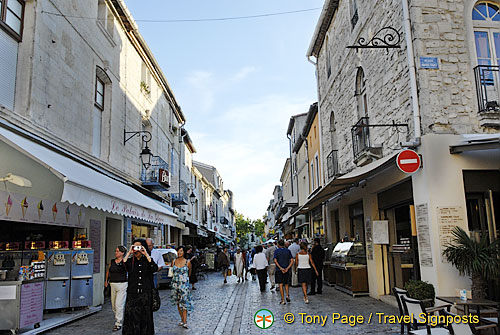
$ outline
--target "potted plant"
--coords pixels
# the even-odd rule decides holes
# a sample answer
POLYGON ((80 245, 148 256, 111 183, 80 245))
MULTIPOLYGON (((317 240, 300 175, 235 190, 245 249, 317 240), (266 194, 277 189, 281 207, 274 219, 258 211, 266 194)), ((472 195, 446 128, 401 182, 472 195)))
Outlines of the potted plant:
POLYGON ((497 280, 500 276, 500 240, 498 239, 491 243, 488 243, 488 238, 487 234, 483 234, 479 241, 469 237, 468 233, 459 227, 455 227, 452 232, 453 236, 452 243, 447 245, 443 253, 447 260, 458 270, 461 275, 467 275, 471 277, 472 283, 472 298, 486 298, 487 280, 497 280))
POLYGON ((434 286, 427 282, 419 280, 409 280, 404 286, 405 290, 407 291, 410 298, 416 299, 422 301, 425 307, 430 307, 434 306, 435 292, 434 286))

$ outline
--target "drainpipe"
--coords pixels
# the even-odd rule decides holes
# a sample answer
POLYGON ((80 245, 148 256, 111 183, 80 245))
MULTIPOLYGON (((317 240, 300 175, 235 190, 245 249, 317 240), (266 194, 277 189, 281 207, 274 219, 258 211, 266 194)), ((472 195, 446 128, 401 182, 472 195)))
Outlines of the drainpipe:
POLYGON ((294 194, 293 179, 293 168, 292 153, 292 149, 291 138, 290 134, 287 134, 287 138, 289 139, 289 147, 290 165, 290 170, 291 180, 291 184, 292 198, 294 194))
POLYGON ((402 0, 403 13, 405 37, 406 41, 407 49, 407 54, 409 70, 411 94, 412 98, 413 119, 414 125, 414 139, 409 142, 401 142, 400 145, 406 147, 417 147, 420 145, 421 131, 420 112, 419 105, 419 101, 417 88, 416 73, 416 68, 414 56, 413 41, 411 29, 411 24, 410 20, 408 0, 402 0))

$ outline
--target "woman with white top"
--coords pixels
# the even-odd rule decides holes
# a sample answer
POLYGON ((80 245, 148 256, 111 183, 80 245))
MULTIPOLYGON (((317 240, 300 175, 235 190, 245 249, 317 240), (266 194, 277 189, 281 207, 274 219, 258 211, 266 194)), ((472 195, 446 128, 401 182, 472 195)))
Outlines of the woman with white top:
POLYGON ((312 266, 317 276, 320 276, 317 270, 313 260, 310 254, 307 249, 307 242, 300 242, 300 251, 296 254, 295 261, 295 271, 298 272, 298 282, 301 283, 304 297, 304 301, 307 305, 309 303, 307 295, 307 291, 308 287, 307 286, 311 281, 311 266, 312 266))

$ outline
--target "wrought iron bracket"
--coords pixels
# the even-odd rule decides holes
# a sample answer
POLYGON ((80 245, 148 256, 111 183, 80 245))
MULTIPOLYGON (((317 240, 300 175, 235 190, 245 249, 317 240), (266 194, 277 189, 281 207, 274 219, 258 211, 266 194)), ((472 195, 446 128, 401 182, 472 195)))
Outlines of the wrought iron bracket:
POLYGON ((126 131, 124 128, 124 145, 131 139, 136 136, 140 138, 142 133, 142 141, 145 143, 147 143, 151 141, 152 137, 151 133, 148 131, 126 131))
POLYGON ((386 49, 387 51, 391 48, 400 48, 401 36, 399 32, 395 28, 387 26, 389 27, 384 27, 377 31, 372 38, 368 41, 363 37, 358 38, 358 45, 347 46, 347 48, 360 49, 370 49, 368 48, 386 49))
POLYGON ((397 127, 395 128, 401 127, 405 127, 408 131, 409 129, 409 128, 408 124, 404 123, 396 123, 393 120, 391 124, 366 124, 356 125, 352 126, 352 129, 359 128, 365 128, 384 127, 397 127))

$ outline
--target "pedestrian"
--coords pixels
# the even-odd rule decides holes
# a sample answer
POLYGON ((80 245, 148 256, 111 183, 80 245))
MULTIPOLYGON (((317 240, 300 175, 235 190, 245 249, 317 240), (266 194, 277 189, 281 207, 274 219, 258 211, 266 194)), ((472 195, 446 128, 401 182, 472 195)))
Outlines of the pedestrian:
POLYGON ((247 277, 248 272, 249 268, 248 257, 247 251, 244 249, 243 248, 242 254, 244 261, 244 275, 243 279, 244 281, 248 280, 247 277))
POLYGON ((277 249, 274 243, 272 242, 271 242, 266 250, 266 256, 269 266, 269 277, 271 284, 271 288, 269 289, 273 290, 275 287, 275 277, 276 265, 274 261, 274 254, 276 249, 277 249))
POLYGON ((143 239, 136 239, 123 260, 128 273, 128 283, 123 325, 122 334, 127 335, 152 335, 155 333, 154 328, 153 311, 152 307, 153 301, 152 293, 153 285, 153 273, 158 271, 158 267, 147 251, 147 242, 143 239))
POLYGON ((236 252, 234 260, 234 270, 238 279, 238 284, 240 281, 240 279, 243 283, 243 275, 245 264, 245 260, 240 248, 238 247, 236 251, 236 252))
POLYGON ((294 262, 293 258, 290 251, 285 247, 285 243, 283 240, 279 240, 278 244, 278 248, 274 251, 274 262, 277 269, 275 276, 276 281, 279 285, 280 292, 281 298, 280 304, 286 305, 286 303, 291 301, 289 295, 289 285, 290 269, 294 262), (285 301, 284 288, 286 292, 286 302, 285 301))
POLYGON ((191 267, 191 269, 189 277, 189 281, 191 285, 191 290, 196 290, 195 283, 199 282, 198 281, 197 274, 197 269, 199 264, 198 257, 191 246, 187 246, 186 248, 187 252, 186 253, 185 258, 190 261, 191 267))
POLYGON ((308 247, 306 242, 300 242, 300 251, 296 254, 295 263, 295 270, 298 271, 298 282, 301 283, 304 296, 304 301, 307 305, 309 303, 307 293, 307 286, 311 281, 311 264, 317 276, 319 275, 313 260, 312 259, 311 255, 308 251, 307 247, 308 247))
POLYGON ((256 270, 259 282, 261 292, 264 292, 265 290, 267 276, 268 264, 267 259, 264 253, 263 252, 263 247, 260 245, 256 247, 256 252, 255 256, 253 260, 256 270))
POLYGON ((148 248, 148 252, 151 257, 158 267, 158 271, 154 273, 153 276, 154 288, 158 287, 158 273, 165 265, 162 253, 157 249, 154 248, 154 243, 153 239, 147 237, 146 241, 148 248))
MULTIPOLYGON (((299 241, 298 238, 295 238, 295 239, 291 245, 288 248, 290 251, 294 259, 296 258, 296 254, 300 251, 299 241)), ((292 287, 298 286, 298 280, 297 273, 296 271, 292 271, 292 274, 290 278, 290 283, 292 287)))
POLYGON ((256 281, 256 273, 255 266, 253 262, 253 258, 252 251, 249 247, 247 254, 247 263, 249 268, 249 272, 250 272, 252 277, 252 281, 256 281))
POLYGON ((224 247, 223 251, 222 251, 218 254, 217 261, 218 267, 222 269, 222 271, 224 279, 224 283, 227 283, 227 274, 230 264, 230 257, 228 253, 228 248, 224 247))
POLYGON ((314 247, 312 248, 311 255, 317 270, 318 274, 312 273, 311 291, 307 294, 309 295, 322 294, 323 281, 322 279, 323 263, 325 255, 325 251, 321 245, 319 238, 314 238, 314 247), (316 288, 316 282, 317 284, 317 291, 316 288))
POLYGON ((187 313, 193 311, 192 298, 190 287, 190 275, 192 271, 192 266, 190 261, 185 258, 185 247, 181 246, 177 248, 177 257, 172 264, 173 272, 171 287, 172 287, 171 298, 172 302, 176 303, 181 320, 178 325, 188 329, 187 320, 187 313))
POLYGON ((111 304, 115 319, 115 324, 112 331, 117 331, 121 329, 123 324, 123 319, 125 304, 127 293, 126 293, 128 284, 127 281, 127 271, 123 262, 124 255, 128 251, 125 247, 120 245, 115 250, 115 259, 111 260, 106 273, 105 287, 110 286, 111 292, 111 304))

